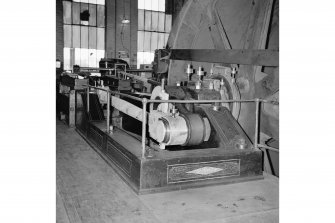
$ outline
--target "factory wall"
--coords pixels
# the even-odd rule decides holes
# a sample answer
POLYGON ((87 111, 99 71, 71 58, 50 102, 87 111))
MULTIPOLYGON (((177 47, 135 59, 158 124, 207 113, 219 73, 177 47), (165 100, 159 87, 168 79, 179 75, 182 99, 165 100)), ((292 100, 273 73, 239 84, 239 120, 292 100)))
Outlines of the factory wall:
MULTIPOLYGON (((106 0, 105 4, 106 6, 106 35, 105 39, 106 55, 107 57, 118 58, 126 55, 121 52, 125 52, 129 59, 130 65, 136 66, 137 58, 137 38, 138 12, 137 14, 138 0, 106 0), (122 20, 124 16, 131 21, 129 24, 122 24, 122 20)), ((62 0, 56 0, 56 58, 63 62, 63 49, 64 45, 63 28, 63 9, 62 0)))
POLYGON ((106 52, 108 57, 120 58, 120 52, 125 51, 129 55, 130 61, 130 65, 136 66, 137 58, 137 41, 138 9, 138 0, 107 0, 106 3, 106 52), (127 19, 131 20, 129 24, 122 24, 122 21, 124 14, 127 19))
POLYGON ((63 49, 64 45, 63 28, 63 9, 62 0, 56 0, 56 59, 57 59, 63 62, 63 49))

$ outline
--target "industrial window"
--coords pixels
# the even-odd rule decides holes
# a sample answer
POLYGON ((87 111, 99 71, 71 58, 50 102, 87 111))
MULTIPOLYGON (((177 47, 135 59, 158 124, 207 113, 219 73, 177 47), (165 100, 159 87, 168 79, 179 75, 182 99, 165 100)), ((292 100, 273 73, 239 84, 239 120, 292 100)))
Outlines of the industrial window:
POLYGON ((138 69, 141 64, 150 64, 154 59, 154 52, 156 49, 160 49, 164 48, 167 42, 168 36, 171 30, 172 20, 172 15, 165 14, 165 0, 138 0, 138 41, 137 64, 138 69))
POLYGON ((98 64, 101 58, 104 58, 105 54, 105 0, 75 0, 71 1, 67 0, 63 0, 63 17, 64 39, 64 70, 72 70, 74 64, 83 67, 98 67, 98 64))

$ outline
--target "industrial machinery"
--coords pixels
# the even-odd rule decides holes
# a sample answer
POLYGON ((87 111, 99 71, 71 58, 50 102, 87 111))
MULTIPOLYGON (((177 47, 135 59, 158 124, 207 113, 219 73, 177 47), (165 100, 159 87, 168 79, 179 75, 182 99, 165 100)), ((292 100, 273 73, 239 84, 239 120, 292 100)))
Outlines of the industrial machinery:
POLYGON ((262 179, 264 151, 277 149, 265 144, 270 140, 279 141, 277 123, 278 99, 274 96, 278 91, 275 86, 278 80, 278 50, 269 47, 276 42, 268 38, 268 33, 275 33, 276 9, 277 1, 267 0, 231 0, 203 1, 189 0, 185 4, 173 26, 166 49, 157 50, 154 65, 154 75, 150 78, 132 73, 127 70, 121 70, 115 75, 120 80, 124 79, 137 84, 142 83, 141 88, 133 88, 129 91, 122 91, 117 87, 105 89, 100 86, 88 85, 86 90, 76 90, 76 126, 78 131, 135 191, 140 194, 218 184, 223 184, 251 180, 262 179), (272 83, 271 91, 257 90, 259 83, 265 80, 272 83), (106 107, 105 110, 98 96, 101 91, 105 91, 106 107))

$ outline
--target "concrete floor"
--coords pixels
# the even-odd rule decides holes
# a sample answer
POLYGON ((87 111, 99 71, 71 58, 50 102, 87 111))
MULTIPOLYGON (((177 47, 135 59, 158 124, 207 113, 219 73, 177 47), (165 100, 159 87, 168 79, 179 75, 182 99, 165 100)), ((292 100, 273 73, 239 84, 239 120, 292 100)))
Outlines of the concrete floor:
POLYGON ((138 196, 130 189, 104 160, 81 138, 74 129, 69 128, 61 122, 57 120, 57 205, 57 223, 75 223, 80 222, 95 223, 119 222, 126 223, 130 222, 161 223, 169 222, 174 223, 203 222, 218 223, 227 222, 231 223, 236 222, 263 223, 279 222, 279 185, 278 178, 266 174, 264 180, 241 183, 200 188, 138 196))

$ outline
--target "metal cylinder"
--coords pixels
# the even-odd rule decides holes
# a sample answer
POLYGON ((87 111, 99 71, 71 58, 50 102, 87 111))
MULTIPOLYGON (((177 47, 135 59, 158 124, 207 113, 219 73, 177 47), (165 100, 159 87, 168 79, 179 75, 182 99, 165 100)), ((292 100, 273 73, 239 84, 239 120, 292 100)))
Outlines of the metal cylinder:
POLYGON ((184 118, 187 124, 188 130, 188 135, 186 140, 184 144, 182 145, 198 145, 204 141, 206 134, 206 128, 204 120, 199 114, 193 114, 195 113, 191 114, 182 115, 184 118))
POLYGON ((106 131, 109 135, 110 131, 110 100, 111 100, 110 96, 110 92, 107 92, 107 110, 106 125, 107 129, 106 131))
POLYGON ((188 135, 188 127, 186 122, 184 118, 180 116, 175 117, 169 116, 165 117, 163 117, 158 120, 156 130, 157 128, 157 138, 156 138, 159 143, 163 143, 167 145, 179 145, 183 144, 187 141, 188 135))
POLYGON ((142 116, 142 158, 145 158, 146 142, 146 133, 147 117, 146 107, 147 105, 147 100, 148 99, 144 98, 142 100, 142 107, 143 111, 142 116))
POLYGON ((87 113, 89 113, 90 109, 89 110, 90 105, 89 107, 90 104, 89 95, 90 90, 90 86, 88 86, 87 89, 87 113))

